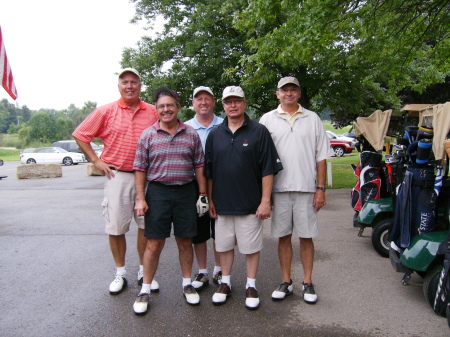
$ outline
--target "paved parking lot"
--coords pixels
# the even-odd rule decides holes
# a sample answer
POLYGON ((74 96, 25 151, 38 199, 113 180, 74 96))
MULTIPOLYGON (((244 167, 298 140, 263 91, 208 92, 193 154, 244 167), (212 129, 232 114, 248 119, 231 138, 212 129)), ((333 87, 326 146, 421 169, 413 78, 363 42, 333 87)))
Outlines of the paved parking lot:
MULTIPOLYGON (((275 240, 269 236, 269 223, 265 223, 265 244, 262 254, 257 286, 261 299, 261 308, 255 312, 244 308, 245 277, 244 260, 238 252, 232 276, 233 293, 228 303, 220 307, 212 306, 211 297, 215 290, 214 284, 200 293, 201 303, 196 307, 188 306, 183 299, 176 246, 173 238, 168 239, 162 255, 156 277, 160 284, 161 292, 151 296, 150 312, 144 317, 134 316, 132 305, 139 289, 134 278, 138 265, 135 247, 136 227, 128 235, 127 268, 130 280, 130 286, 119 296, 110 296, 108 286, 114 276, 114 267, 103 225, 101 209, 103 177, 88 177, 85 164, 63 167, 63 178, 19 180, 14 176, 18 162, 7 162, 0 169, 0 175, 8 175, 8 179, 0 180, 0 336, 228 336, 232 335, 245 336, 449 336, 447 320, 436 315, 424 300, 420 277, 413 275, 411 286, 401 286, 402 275, 394 271, 388 260, 381 257, 371 247, 370 230, 366 230, 364 238, 357 237, 358 230, 352 227, 352 215, 348 190, 327 190, 328 205, 320 212, 320 236, 315 240, 316 250, 314 280, 319 298, 317 305, 309 305, 303 302, 300 291, 301 269, 298 254, 298 241, 293 241, 296 253, 294 261, 294 294, 281 302, 273 302, 269 296, 280 280, 275 240)), ((209 250, 209 268, 214 264, 209 250)))

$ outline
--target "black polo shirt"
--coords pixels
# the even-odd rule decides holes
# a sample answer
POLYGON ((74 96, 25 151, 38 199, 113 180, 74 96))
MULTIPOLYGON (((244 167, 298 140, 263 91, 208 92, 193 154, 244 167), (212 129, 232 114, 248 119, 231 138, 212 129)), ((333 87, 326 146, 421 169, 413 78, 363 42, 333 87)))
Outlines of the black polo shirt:
POLYGON ((245 114, 245 120, 242 126, 233 134, 228 126, 228 118, 224 119, 223 123, 211 130, 206 142, 204 174, 208 178, 212 178, 213 182, 212 198, 218 215, 242 215, 255 214, 261 202, 262 194, 262 180, 264 176, 275 174, 283 168, 270 134, 266 127, 250 119, 245 114))

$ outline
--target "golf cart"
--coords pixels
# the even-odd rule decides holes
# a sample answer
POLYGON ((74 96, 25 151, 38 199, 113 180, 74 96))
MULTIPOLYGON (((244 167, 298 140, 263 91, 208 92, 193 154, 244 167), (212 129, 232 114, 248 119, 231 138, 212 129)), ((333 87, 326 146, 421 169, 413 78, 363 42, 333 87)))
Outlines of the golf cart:
POLYGON ((381 256, 388 257, 389 247, 388 233, 393 221, 392 190, 388 180, 391 178, 389 168, 382 159, 382 151, 385 146, 388 151, 390 147, 385 145, 385 137, 387 133, 391 117, 392 110, 383 111, 377 110, 368 117, 359 117, 354 124, 354 129, 359 140, 360 152, 360 162, 357 166, 353 166, 355 174, 358 178, 356 185, 351 192, 352 206, 355 211, 354 220, 354 226, 360 228, 357 236, 362 237, 365 228, 372 227, 372 244, 374 248, 381 256))
POLYGON ((353 125, 361 145, 361 160, 358 166, 354 167, 355 173, 359 178, 355 187, 352 192, 352 205, 355 211, 354 220, 354 226, 360 228, 357 236, 362 237, 365 228, 372 227, 371 241, 374 248, 382 257, 389 258, 389 232, 392 227, 394 219, 395 189, 403 179, 406 157, 398 158, 400 145, 386 142, 386 137, 394 141, 400 139, 399 144, 406 130, 418 130, 419 120, 423 120, 427 123, 431 123, 429 117, 424 117, 422 111, 431 106, 430 104, 410 104, 405 106, 399 111, 388 110, 383 112, 378 110, 367 118, 359 117, 353 125), (387 155, 387 159, 383 162, 382 157, 383 149, 387 155), (391 153, 393 149, 397 150, 392 156, 391 153))
POLYGON ((423 289, 425 297, 438 314, 445 315, 445 310, 436 311, 436 304, 443 300, 447 306, 449 289, 444 287, 445 296, 438 296, 438 289, 443 290, 442 284, 439 280, 442 275, 445 257, 443 253, 439 254, 438 248, 448 240, 449 231, 450 187, 450 180, 448 179, 450 146, 449 134, 450 126, 450 101, 420 111, 419 125, 416 133, 405 130, 405 138, 410 144, 403 144, 391 158, 403 158, 405 169, 402 181, 393 199, 394 219, 392 230, 390 236, 389 255, 393 268, 398 272, 403 272, 402 285, 408 285, 413 272, 423 277, 423 289), (432 132, 427 135, 427 130, 432 132))

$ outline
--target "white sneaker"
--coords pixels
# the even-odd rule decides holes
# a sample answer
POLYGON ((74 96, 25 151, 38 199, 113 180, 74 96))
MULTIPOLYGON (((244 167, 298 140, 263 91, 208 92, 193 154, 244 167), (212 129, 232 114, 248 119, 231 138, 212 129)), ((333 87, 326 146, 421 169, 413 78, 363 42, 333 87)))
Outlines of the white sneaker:
POLYGON ((116 295, 116 294, 120 294, 126 287, 127 286, 127 282, 126 275, 121 275, 117 274, 116 273, 115 278, 111 283, 109 287, 109 289, 110 293, 116 295))
POLYGON ((302 284, 303 288, 302 292, 304 301, 309 304, 314 304, 317 302, 318 298, 316 292, 315 294, 315 289, 313 284, 311 283, 305 283, 303 282, 302 284))
POLYGON ((255 288, 251 287, 250 287, 246 289, 246 299, 245 304, 246 308, 251 309, 249 310, 254 310, 258 309, 260 302, 257 290, 255 288))
POLYGON ((228 285, 227 283, 220 283, 220 284, 217 291, 213 294, 212 299, 213 304, 218 305, 220 305, 226 303, 227 299, 227 298, 231 296, 231 289, 228 285))
POLYGON ((209 285, 209 281, 208 276, 207 274, 200 273, 195 275, 195 278, 192 284, 196 290, 200 290, 209 285))
MULTIPOLYGON (((153 280, 151 284, 151 292, 158 292, 159 290, 159 285, 157 281, 155 280, 153 280)), ((143 271, 139 270, 138 272, 137 281, 139 286, 142 286, 143 282, 143 271)))
POLYGON ((140 293, 137 297, 133 305, 133 309, 136 315, 143 315, 148 311, 149 299, 149 294, 147 293, 140 293))
POLYGON ((154 279, 153 278, 151 285, 151 292, 158 292, 159 290, 159 286, 158 282, 154 279))
POLYGON ((292 279, 290 284, 286 282, 281 283, 275 291, 273 291, 272 295, 272 299, 277 301, 282 300, 287 296, 292 294, 293 292, 293 288, 292 279))
POLYGON ((186 299, 186 302, 191 305, 198 305, 200 301, 200 298, 194 287, 190 284, 183 288, 183 293, 186 299))

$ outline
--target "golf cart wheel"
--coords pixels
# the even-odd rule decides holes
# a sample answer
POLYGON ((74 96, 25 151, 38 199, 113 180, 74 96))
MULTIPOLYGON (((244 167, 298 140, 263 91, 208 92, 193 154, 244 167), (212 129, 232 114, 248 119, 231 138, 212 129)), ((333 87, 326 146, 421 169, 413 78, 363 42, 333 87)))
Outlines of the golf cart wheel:
POLYGON ((437 264, 439 265, 436 265, 427 272, 423 280, 423 291, 426 299, 429 304, 430 304, 431 308, 433 308, 439 280, 442 269, 442 264, 437 264))
POLYGON ((447 322, 450 329, 450 300, 447 305, 446 312, 447 322))
POLYGON ((336 157, 339 157, 344 156, 345 152, 345 149, 341 146, 337 146, 333 148, 334 152, 336 157))
POLYGON ((393 218, 384 219, 374 226, 373 229, 371 239, 372 237, 372 244, 377 253, 383 257, 388 258, 389 256, 389 248, 390 244, 389 235, 389 230, 393 222, 393 218))
POLYGON ((28 164, 35 164, 36 162, 33 158, 29 158, 26 162, 28 164))
POLYGON ((72 158, 69 157, 65 157, 62 162, 64 165, 69 166, 73 164, 73 162, 72 158))

